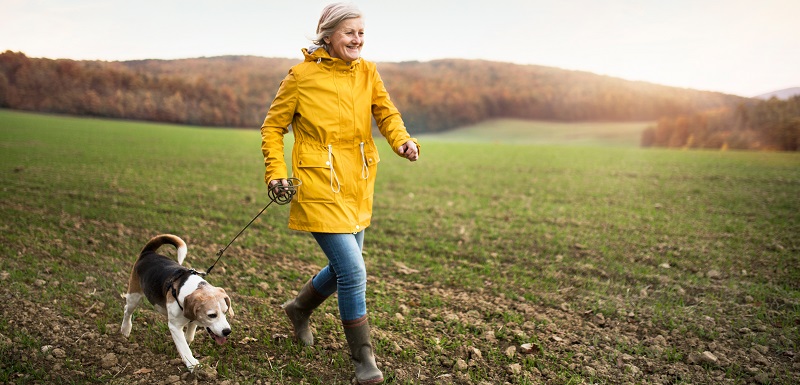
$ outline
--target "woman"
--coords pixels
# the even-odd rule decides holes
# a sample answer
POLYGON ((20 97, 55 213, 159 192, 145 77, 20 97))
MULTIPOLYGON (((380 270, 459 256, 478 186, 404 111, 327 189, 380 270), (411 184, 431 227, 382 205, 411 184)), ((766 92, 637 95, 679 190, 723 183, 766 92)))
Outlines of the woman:
POLYGON ((314 343, 309 327, 309 318, 313 310, 332 294, 338 291, 338 304, 357 379, 360 384, 376 384, 383 381, 383 373, 377 368, 370 338, 366 304, 366 271, 362 253, 365 228, 370 225, 374 187, 379 157, 371 132, 371 122, 374 117, 381 133, 399 156, 415 162, 420 154, 417 141, 408 134, 399 112, 391 101, 374 63, 361 59, 360 55, 364 42, 364 22, 358 9, 354 4, 336 3, 324 8, 317 27, 317 34, 312 46, 303 50, 305 61, 293 67, 282 82, 262 127, 262 150, 266 166, 265 179, 269 188, 278 192, 276 186, 287 185, 287 169, 284 159, 283 138, 291 124, 295 138, 292 154, 292 175, 303 182, 290 206, 289 228, 311 232, 330 262, 303 286, 296 297, 282 305, 293 326, 295 337, 308 346, 314 343))

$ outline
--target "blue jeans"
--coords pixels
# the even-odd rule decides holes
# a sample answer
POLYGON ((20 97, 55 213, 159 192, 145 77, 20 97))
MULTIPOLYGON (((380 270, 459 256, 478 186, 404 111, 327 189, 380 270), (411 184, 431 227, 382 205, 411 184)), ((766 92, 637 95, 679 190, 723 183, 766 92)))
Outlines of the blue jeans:
POLYGON ((311 233, 327 257, 329 262, 312 280, 312 284, 317 291, 324 296, 328 296, 338 291, 338 304, 341 321, 350 321, 358 319, 366 315, 366 269, 362 253, 363 247, 364 231, 356 233, 311 233))

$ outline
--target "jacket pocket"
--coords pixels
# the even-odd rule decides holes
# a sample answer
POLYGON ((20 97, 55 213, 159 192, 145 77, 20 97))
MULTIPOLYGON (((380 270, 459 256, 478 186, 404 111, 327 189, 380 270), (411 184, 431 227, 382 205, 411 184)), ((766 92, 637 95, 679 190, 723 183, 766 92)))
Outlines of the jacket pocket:
POLYGON ((331 188, 331 181, 330 176, 331 170, 331 166, 327 152, 308 152, 298 154, 295 176, 301 180, 302 184, 298 189, 297 198, 299 202, 312 202, 329 203, 334 201, 334 193, 331 188))
POLYGON ((363 196, 365 200, 373 198, 374 192, 374 186, 376 178, 377 168, 378 163, 380 160, 377 149, 374 143, 370 142, 365 145, 362 162, 362 171, 361 175, 366 183, 363 196))
POLYGON ((380 160, 379 154, 376 145, 372 142, 365 144, 365 156, 367 165, 370 166, 377 167, 377 164, 380 160))

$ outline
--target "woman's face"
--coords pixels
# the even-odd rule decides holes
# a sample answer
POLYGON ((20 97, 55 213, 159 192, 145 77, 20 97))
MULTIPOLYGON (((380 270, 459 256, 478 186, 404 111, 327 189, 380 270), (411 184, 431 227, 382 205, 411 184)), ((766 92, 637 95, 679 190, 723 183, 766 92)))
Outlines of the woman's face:
POLYGON ((360 57, 360 53, 364 43, 364 24, 361 18, 352 18, 341 21, 338 26, 331 36, 325 39, 326 44, 330 47, 330 57, 337 58, 347 61, 355 61, 360 57))

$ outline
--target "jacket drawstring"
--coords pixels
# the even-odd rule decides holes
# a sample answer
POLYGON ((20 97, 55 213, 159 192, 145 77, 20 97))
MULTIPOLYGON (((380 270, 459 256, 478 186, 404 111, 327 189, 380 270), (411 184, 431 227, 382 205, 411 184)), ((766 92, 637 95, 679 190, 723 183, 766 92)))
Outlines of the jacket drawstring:
POLYGON ((365 150, 364 149, 365 143, 361 141, 360 145, 360 149, 362 158, 362 170, 361 175, 362 179, 367 180, 369 177, 369 170, 365 154, 365 150))
POLYGON ((335 172, 334 167, 332 149, 332 145, 328 144, 328 156, 329 160, 328 162, 330 166, 330 184, 331 190, 335 193, 339 193, 341 189, 341 185, 335 172), (337 186, 336 190, 333 187, 333 183, 335 179, 337 186))

